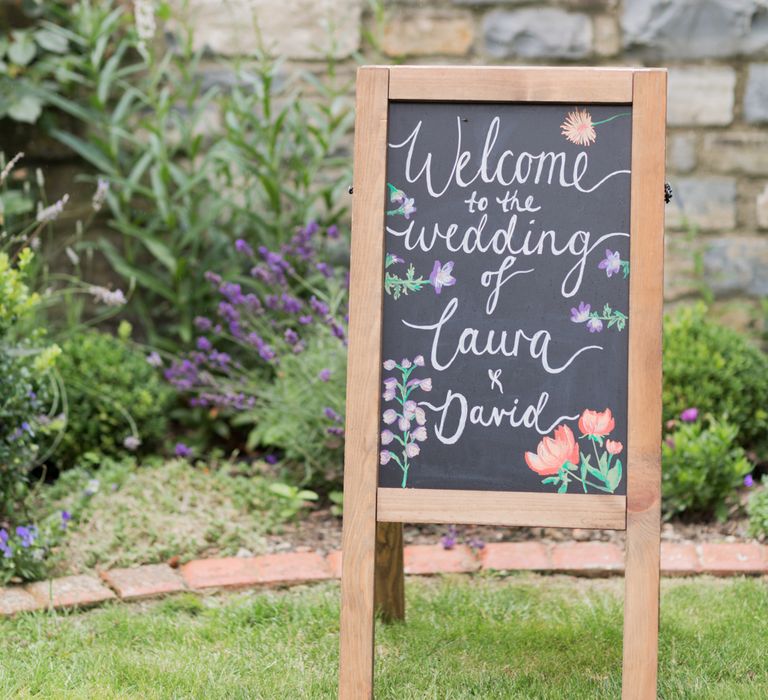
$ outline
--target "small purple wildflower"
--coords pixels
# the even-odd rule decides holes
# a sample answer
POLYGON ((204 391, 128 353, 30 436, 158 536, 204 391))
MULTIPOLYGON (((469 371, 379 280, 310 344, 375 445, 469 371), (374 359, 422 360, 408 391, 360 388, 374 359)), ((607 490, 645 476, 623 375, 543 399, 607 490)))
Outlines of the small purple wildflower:
POLYGON ((198 330, 202 331, 206 331, 210 330, 213 324, 211 320, 207 317, 197 316, 194 320, 194 324, 198 330))
POLYGON ((613 252, 609 249, 606 249, 605 254, 605 258, 598 263, 598 268, 605 270, 608 278, 620 271, 621 267, 620 252, 613 252))
POLYGON ((323 368, 319 373, 318 376, 321 381, 325 382, 329 381, 329 380, 331 376, 331 370, 327 368, 323 368))
POLYGON ((183 458, 187 458, 191 457, 193 453, 192 449, 182 442, 178 442, 175 446, 174 452, 177 457, 183 458))
POLYGON ((212 344, 209 339, 203 336, 197 337, 196 346, 199 350, 204 352, 208 352, 212 350, 212 344))
POLYGON ((163 363, 161 356, 155 351, 154 351, 147 355, 146 360, 149 365, 156 368, 161 367, 163 363))
POLYGON ((326 263, 321 261, 321 262, 316 263, 316 268, 321 274, 327 278, 331 278, 333 275, 333 271, 331 267, 326 263))
POLYGON ((313 317, 310 315, 303 315, 299 316, 298 320, 301 325, 310 325, 313 321, 313 317))
POLYGON ((587 327, 590 333, 602 332, 603 328, 603 323, 601 319, 592 317, 587 322, 587 327))
POLYGON ((589 316, 591 308, 591 305, 586 303, 582 301, 577 308, 571 308, 571 321, 575 323, 583 323, 589 320, 589 316))
POLYGON ((691 407, 684 410, 680 415, 680 419, 684 422, 694 422, 697 420, 699 411, 697 407, 691 407))
POLYGON ((333 409, 329 407, 325 407, 323 411, 324 414, 327 419, 337 422, 341 422, 341 416, 333 409))
POLYGON ((754 480, 752 474, 747 474, 744 478, 743 480, 744 486, 750 488, 754 486, 754 480))
POLYGON ((268 464, 273 465, 279 462, 279 458, 276 454, 272 453, 269 453, 265 455, 264 459, 268 464))
POLYGON ((449 529, 447 534, 441 538, 441 544, 445 550, 449 550, 453 549, 457 543, 457 534, 455 526, 451 525, 449 529))
POLYGON ((285 331, 284 335, 284 339, 289 345, 293 346, 297 344, 299 340, 299 336, 294 330, 289 328, 285 331))
POLYGON ((243 239, 237 239, 235 242, 235 247, 236 251, 244 254, 249 257, 253 257, 254 252, 251 246, 243 239))
POLYGON ((66 530, 70 521, 71 521, 72 517, 71 513, 65 510, 61 511, 61 521, 60 526, 62 530, 66 530))
POLYGON ((337 239, 339 236, 339 231, 337 225, 332 225, 328 227, 326 232, 328 239, 337 239))
POLYGON ((16 529, 16 534, 21 540, 21 546, 24 548, 29 548, 34 542, 36 538, 37 532, 36 528, 33 526, 28 527, 22 526, 18 526, 16 529))

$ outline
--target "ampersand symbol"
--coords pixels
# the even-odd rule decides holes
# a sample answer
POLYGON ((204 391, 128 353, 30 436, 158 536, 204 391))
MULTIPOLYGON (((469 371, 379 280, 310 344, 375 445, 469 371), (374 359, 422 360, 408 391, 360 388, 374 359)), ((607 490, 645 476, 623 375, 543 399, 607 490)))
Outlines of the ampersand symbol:
POLYGON ((498 389, 503 395, 503 387, 499 379, 502 371, 501 369, 491 370, 493 369, 488 369, 488 375, 491 382, 491 389, 498 387, 498 389))

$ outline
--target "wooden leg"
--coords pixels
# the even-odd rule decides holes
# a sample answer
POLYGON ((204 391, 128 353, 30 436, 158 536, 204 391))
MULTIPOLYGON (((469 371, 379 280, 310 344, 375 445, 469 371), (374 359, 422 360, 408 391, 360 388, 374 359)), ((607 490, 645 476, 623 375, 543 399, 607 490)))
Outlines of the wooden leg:
POLYGON ((644 512, 627 514, 627 534, 625 579, 622 700, 655 700, 657 695, 658 640, 659 618, 660 525, 659 511, 657 507, 644 512))
POLYGON ((389 523, 377 522, 376 541, 375 600, 375 607, 383 622, 388 623, 398 620, 404 620, 405 616, 403 548, 403 534, 402 523, 389 523))

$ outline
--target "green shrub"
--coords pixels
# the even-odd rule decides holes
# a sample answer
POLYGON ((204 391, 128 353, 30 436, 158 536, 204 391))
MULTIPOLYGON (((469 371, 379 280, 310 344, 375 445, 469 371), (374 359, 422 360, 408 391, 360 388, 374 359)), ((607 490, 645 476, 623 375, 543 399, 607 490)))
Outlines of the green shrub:
POLYGON ((702 413, 723 416, 737 429, 733 440, 746 449, 765 450, 768 445, 768 357, 758 349, 750 345, 746 338, 735 331, 706 320, 706 307, 700 306, 682 309, 665 321, 663 367, 664 375, 663 406, 665 422, 676 419, 685 408, 696 407, 702 413))
POLYGON ((704 420, 681 424, 667 437, 662 446, 662 486, 663 508, 666 517, 685 513, 689 516, 710 517, 714 515, 721 520, 726 519, 728 506, 743 478, 752 468, 742 448, 736 442, 738 428, 729 422, 709 417, 704 420))
POLYGON ((87 331, 74 334, 63 346, 63 353, 57 366, 66 391, 67 405, 67 429, 54 455, 54 460, 60 468, 68 468, 78 461, 79 456, 90 451, 113 456, 124 454, 130 450, 146 453, 157 446, 166 433, 167 417, 173 395, 154 368, 149 365, 144 354, 127 341, 105 333, 87 331))
POLYGON ((764 476, 762 480, 762 488, 756 489, 750 496, 747 506, 747 511, 749 518, 749 534, 754 537, 768 537, 768 476, 764 476))

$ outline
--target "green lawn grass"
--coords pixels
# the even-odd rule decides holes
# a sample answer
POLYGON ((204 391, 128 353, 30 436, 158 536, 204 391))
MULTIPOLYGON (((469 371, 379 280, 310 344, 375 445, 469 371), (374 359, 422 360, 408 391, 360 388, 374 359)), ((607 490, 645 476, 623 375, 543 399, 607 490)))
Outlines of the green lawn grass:
MULTIPOLYGON (((25 615, 0 622, 0 698, 262 698, 273 700, 335 697, 338 654, 338 584, 331 583, 281 592, 256 592, 199 599, 190 594, 142 605, 114 604, 91 612, 25 615)), ((505 578, 486 576, 407 580, 408 622, 377 628, 377 698, 553 698, 619 698, 621 678, 622 581, 524 575, 505 578)), ((768 582, 764 579, 700 579, 663 581, 660 651, 660 697, 727 700, 768 698, 768 582)))

